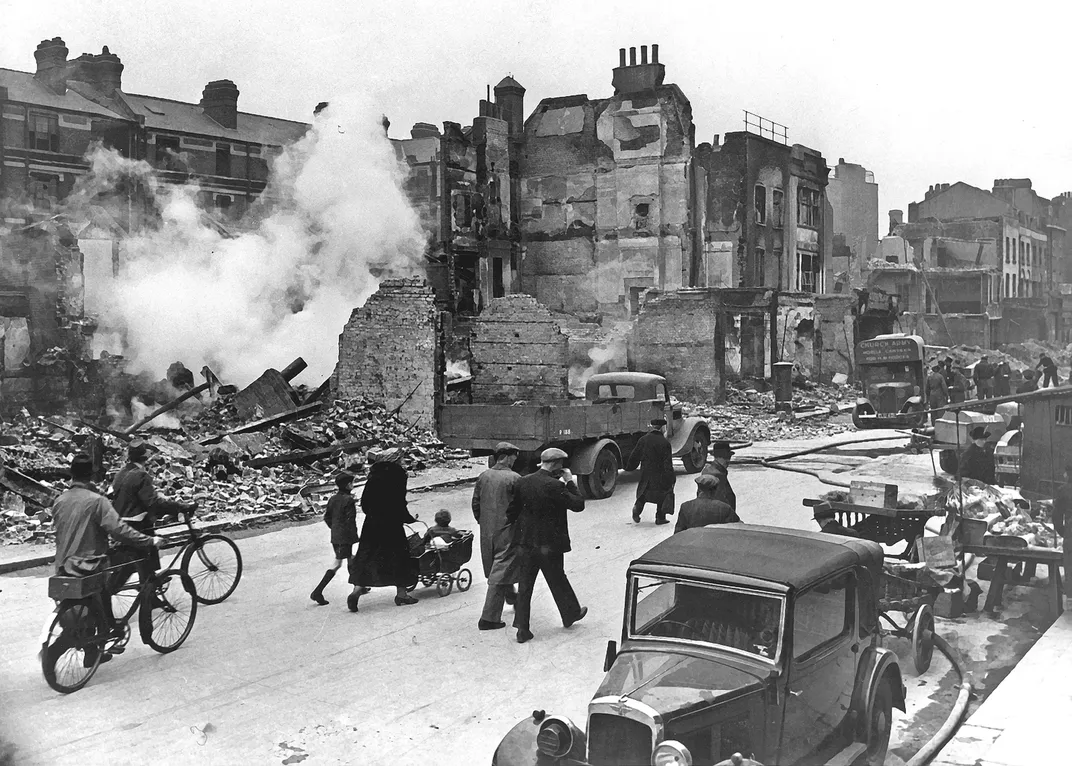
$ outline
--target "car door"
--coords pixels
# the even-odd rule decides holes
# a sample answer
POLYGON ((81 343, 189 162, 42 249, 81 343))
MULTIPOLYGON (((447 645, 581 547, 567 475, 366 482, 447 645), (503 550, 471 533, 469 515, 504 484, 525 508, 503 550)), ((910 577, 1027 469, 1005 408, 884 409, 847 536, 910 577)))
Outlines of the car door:
POLYGON ((785 710, 779 763, 794 763, 814 754, 845 718, 849 711, 859 653, 855 577, 850 570, 824 580, 799 593, 793 601, 790 639, 791 653, 785 698, 785 710))

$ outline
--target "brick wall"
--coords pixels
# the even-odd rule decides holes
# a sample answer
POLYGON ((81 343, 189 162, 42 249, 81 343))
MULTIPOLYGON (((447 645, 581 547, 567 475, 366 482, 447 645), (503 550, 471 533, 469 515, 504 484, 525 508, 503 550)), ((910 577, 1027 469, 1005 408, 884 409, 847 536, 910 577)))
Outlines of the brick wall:
POLYGON ((830 382, 834 375, 840 373, 851 376, 854 372, 855 337, 854 312, 857 302, 854 294, 846 295, 824 295, 815 297, 814 316, 815 325, 814 346, 814 362, 813 377, 824 382, 830 382))
POLYGON ((714 401, 719 392, 719 375, 716 363, 716 317, 721 304, 716 291, 698 291, 663 295, 644 302, 634 325, 632 341, 633 368, 637 371, 667 376, 673 395, 693 401, 714 401))
POLYGON ((433 291, 423 279, 389 279, 382 282, 379 289, 362 307, 354 309, 339 338, 339 359, 334 381, 336 394, 341 398, 366 397, 384 402, 389 409, 396 407, 420 384, 416 391, 400 411, 401 416, 411 422, 419 421, 421 427, 434 430, 443 355, 433 291))
POLYGON ((567 398, 569 358, 568 339, 549 310, 529 295, 517 294, 496 299, 474 320, 470 344, 472 359, 472 396, 474 402, 510 402, 518 400, 548 401, 567 398))

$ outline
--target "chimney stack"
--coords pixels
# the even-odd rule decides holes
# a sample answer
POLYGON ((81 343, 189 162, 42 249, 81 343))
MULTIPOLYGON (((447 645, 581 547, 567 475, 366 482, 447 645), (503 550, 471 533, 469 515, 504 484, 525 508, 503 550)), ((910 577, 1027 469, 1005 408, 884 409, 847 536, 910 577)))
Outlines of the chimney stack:
POLYGON ((68 49, 61 38, 57 36, 50 40, 43 40, 37 47, 34 54, 37 64, 35 79, 39 80, 61 95, 66 93, 66 74, 68 49))
POLYGON ((889 211, 890 233, 892 235, 896 227, 903 224, 903 211, 899 209, 891 209, 889 211))
POLYGON ((233 82, 227 79, 210 82, 205 86, 200 104, 205 114, 222 126, 233 129, 237 128, 237 102, 239 94, 239 90, 233 82))
POLYGON ((616 95, 634 93, 652 90, 662 85, 665 77, 665 66, 658 61, 658 45, 654 43, 651 47, 651 59, 649 63, 648 45, 640 46, 641 58, 637 64, 636 47, 629 47, 629 66, 625 62, 625 48, 619 48, 620 65, 613 70, 612 83, 616 95))
MULTIPOLYGON (((525 117, 524 110, 524 96, 526 89, 511 76, 507 76, 494 87, 495 103, 499 110, 500 118, 506 121, 508 126, 508 136, 512 138, 520 137, 523 133, 525 117)), ((621 56, 624 56, 624 48, 621 56)))

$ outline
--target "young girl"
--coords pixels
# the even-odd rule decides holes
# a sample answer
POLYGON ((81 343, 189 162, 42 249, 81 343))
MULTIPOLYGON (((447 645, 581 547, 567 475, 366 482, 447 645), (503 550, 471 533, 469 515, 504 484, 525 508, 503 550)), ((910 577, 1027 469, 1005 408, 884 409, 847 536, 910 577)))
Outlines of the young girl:
POLYGON ((359 541, 356 524, 356 504, 351 492, 351 487, 355 477, 347 472, 342 472, 334 479, 339 491, 329 499, 325 515, 325 521, 331 529, 331 542, 334 552, 334 561, 332 567, 326 570, 319 584, 309 596, 318 605, 325 605, 329 603, 323 596, 323 591, 345 561, 349 562, 352 556, 352 546, 359 541))

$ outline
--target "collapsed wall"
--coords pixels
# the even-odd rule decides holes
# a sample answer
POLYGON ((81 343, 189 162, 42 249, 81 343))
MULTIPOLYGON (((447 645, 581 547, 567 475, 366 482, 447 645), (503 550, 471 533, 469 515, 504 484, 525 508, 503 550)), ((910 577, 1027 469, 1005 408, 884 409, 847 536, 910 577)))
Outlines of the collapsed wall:
POLYGON ((383 402, 389 410, 401 406, 400 416, 425 428, 434 430, 436 426, 436 403, 439 399, 443 358, 439 319, 433 289, 422 279, 387 279, 382 282, 379 289, 362 307, 354 309, 339 338, 339 359, 332 386, 339 398, 365 397, 383 402))
POLYGON ((511 402, 521 400, 548 401, 568 398, 569 340, 551 312, 529 295, 517 294, 493 299, 481 314, 473 320, 470 340, 473 402, 511 402))
POLYGON ((717 290, 684 290, 655 297, 644 302, 637 317, 632 336, 633 367, 637 371, 666 376, 675 396, 693 401, 712 401, 717 398, 720 387, 720 365, 717 359, 718 314, 721 304, 717 290))

